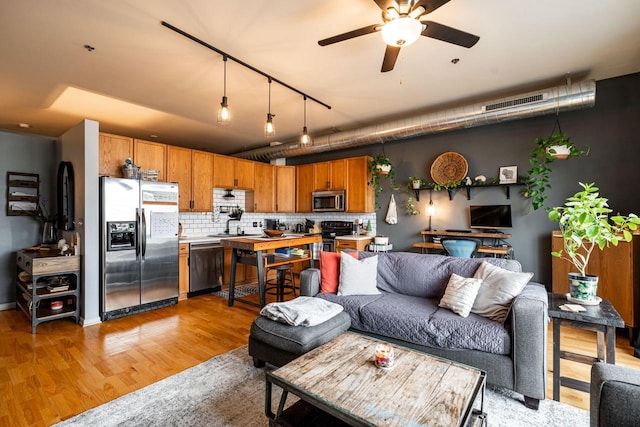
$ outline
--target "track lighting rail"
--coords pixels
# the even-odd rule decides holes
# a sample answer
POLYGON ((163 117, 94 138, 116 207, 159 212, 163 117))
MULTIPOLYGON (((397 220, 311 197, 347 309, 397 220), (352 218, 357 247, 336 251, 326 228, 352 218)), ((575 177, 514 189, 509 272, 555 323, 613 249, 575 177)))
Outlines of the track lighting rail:
POLYGON ((162 25, 195 42, 237 63, 283 86, 290 90, 299 94, 306 98, 315 102, 329 109, 333 107, 299 90, 276 78, 239 59, 209 44, 186 32, 162 20, 162 25))

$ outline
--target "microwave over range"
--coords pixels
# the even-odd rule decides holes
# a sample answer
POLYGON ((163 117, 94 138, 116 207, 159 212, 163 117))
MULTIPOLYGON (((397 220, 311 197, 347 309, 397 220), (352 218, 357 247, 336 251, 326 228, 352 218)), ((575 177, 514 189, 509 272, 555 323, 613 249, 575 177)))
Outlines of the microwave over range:
POLYGON ((344 212, 346 208, 346 190, 331 190, 329 191, 316 191, 312 192, 312 208, 313 212, 344 212))

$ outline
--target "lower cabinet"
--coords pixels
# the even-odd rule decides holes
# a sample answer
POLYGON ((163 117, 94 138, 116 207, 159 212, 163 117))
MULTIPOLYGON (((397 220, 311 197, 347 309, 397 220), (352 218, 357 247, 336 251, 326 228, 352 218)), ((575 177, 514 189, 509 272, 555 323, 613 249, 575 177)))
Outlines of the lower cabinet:
POLYGON ((178 299, 183 300, 187 298, 187 294, 189 291, 189 243, 181 243, 179 246, 179 295, 178 299))
POLYGON ((361 251, 365 251, 368 244, 372 242, 373 238, 355 239, 342 239, 337 237, 335 241, 336 242, 335 249, 336 247, 336 252, 340 252, 346 249, 361 251))

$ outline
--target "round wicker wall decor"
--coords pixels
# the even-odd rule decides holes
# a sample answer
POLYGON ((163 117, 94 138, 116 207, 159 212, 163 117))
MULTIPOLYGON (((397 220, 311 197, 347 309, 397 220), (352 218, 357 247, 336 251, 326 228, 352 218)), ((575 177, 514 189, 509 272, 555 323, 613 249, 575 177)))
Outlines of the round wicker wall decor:
POLYGON ((438 184, 446 184, 462 180, 467 176, 468 168, 468 164, 465 158, 461 154, 454 152, 445 152, 436 158, 431 166, 430 173, 434 182, 438 184))

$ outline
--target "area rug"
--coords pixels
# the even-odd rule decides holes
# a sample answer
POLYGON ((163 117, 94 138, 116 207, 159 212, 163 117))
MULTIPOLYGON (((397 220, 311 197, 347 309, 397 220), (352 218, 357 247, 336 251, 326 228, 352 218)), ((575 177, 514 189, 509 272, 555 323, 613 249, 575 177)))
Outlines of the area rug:
MULTIPOLYGON (((244 297, 250 295, 259 293, 259 288, 257 284, 250 284, 248 285, 236 286, 235 291, 235 296, 236 298, 240 297, 244 297)), ((223 298, 228 299, 229 295, 228 289, 224 289, 224 290, 213 292, 212 295, 218 296, 223 298)))
MULTIPOLYGON (((268 421, 264 413, 264 371, 253 367, 251 359, 245 346, 213 358, 203 363, 57 424, 59 426, 225 426, 239 427, 268 426, 268 421)), ((485 397, 485 409, 488 427, 589 426, 589 412, 550 400, 541 401, 539 411, 529 410, 507 390, 488 387, 485 397)), ((273 403, 279 401, 279 393, 275 393, 273 403)))

